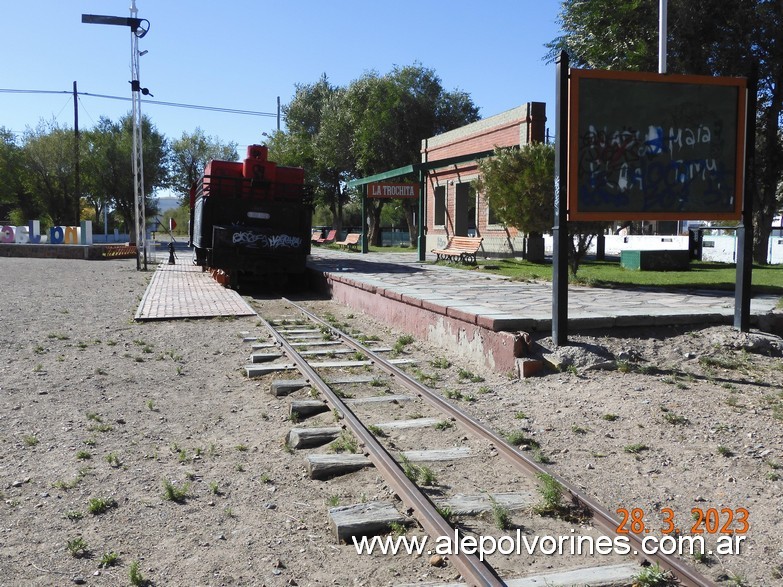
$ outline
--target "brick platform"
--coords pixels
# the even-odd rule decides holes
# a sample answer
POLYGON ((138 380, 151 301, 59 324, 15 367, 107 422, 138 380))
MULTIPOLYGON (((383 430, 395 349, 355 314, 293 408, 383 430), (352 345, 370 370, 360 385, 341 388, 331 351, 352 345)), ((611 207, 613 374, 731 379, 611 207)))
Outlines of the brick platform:
POLYGON ((202 272, 201 268, 188 263, 169 265, 163 262, 157 268, 139 306, 135 316, 136 321, 175 319, 180 318, 200 318, 224 316, 245 316, 257 314, 236 291, 227 289, 217 283, 208 273, 202 272))

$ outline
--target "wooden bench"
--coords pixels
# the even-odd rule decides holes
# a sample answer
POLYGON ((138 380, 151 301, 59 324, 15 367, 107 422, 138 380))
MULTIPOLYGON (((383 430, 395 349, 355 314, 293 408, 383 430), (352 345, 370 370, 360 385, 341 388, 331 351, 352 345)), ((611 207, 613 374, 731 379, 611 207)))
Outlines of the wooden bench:
POLYGON ((353 250, 360 244, 361 238, 361 233, 351 233, 346 235, 345 239, 341 241, 336 241, 335 245, 336 244, 342 247, 348 248, 353 250))
POLYGON ((483 238, 479 237, 451 236, 446 246, 442 249, 434 249, 430 252, 436 254, 436 261, 444 260, 451 261, 457 261, 469 264, 476 264, 476 256, 481 246, 483 238))
POLYGON ((316 244, 328 244, 334 242, 337 232, 336 230, 329 230, 325 237, 319 238, 313 241, 316 244))

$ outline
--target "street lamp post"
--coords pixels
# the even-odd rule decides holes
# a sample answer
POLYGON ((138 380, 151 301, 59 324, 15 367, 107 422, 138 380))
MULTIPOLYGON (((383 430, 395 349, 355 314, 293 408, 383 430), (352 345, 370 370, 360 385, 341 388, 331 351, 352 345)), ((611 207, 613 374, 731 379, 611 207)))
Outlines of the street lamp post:
POLYGON ((128 26, 131 32, 131 54, 132 78, 131 82, 132 96, 132 171, 134 179, 134 195, 135 225, 137 253, 137 270, 147 270, 145 204, 143 176, 143 164, 141 102, 140 94, 151 95, 146 88, 141 88, 139 74, 139 60, 138 39, 144 37, 149 29, 149 22, 145 19, 139 19, 135 0, 131 0, 130 11, 130 18, 110 16, 82 14, 82 23, 128 26))

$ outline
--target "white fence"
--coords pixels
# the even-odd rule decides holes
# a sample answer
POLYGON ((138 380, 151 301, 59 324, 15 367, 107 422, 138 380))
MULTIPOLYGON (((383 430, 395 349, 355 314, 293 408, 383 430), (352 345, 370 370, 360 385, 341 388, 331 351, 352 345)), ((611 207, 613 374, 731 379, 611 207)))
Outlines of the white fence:
MULTIPOLYGON (((687 250, 689 246, 689 236, 637 235, 624 236, 616 235, 605 235, 605 254, 610 255, 619 255, 622 250, 687 250)), ((704 235, 702 246, 702 260, 707 261, 731 263, 736 262, 736 256, 737 240, 735 235, 704 235)), ((772 236, 769 240, 767 260, 771 264, 783 264, 783 236, 772 236)), ((545 235, 545 248, 546 254, 552 255, 552 236, 545 235)), ((588 254, 596 254, 596 239, 594 238, 589 249, 588 254)))

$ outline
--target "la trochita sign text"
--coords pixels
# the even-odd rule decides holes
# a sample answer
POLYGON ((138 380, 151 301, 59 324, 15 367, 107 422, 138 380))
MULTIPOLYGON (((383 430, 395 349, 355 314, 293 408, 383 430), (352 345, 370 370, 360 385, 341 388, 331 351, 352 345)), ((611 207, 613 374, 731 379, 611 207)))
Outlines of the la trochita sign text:
POLYGON ((419 195, 419 185, 412 183, 400 183, 379 182, 375 183, 371 183, 367 185, 367 198, 390 198, 413 199, 418 199, 419 195))

